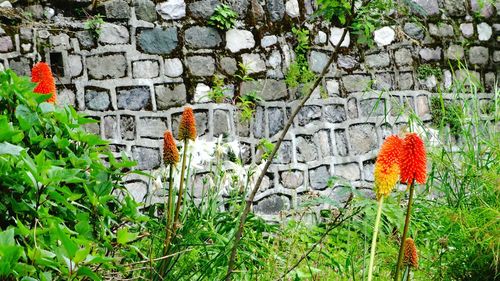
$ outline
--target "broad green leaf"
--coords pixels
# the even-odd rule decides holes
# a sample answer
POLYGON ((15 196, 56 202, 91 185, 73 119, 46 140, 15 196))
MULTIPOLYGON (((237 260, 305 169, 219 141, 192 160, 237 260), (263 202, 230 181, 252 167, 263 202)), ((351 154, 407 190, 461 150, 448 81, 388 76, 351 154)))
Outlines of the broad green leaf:
POLYGON ((14 156, 18 156, 24 149, 25 148, 15 145, 5 142, 1 143, 0 144, 0 155, 2 154, 6 154, 14 156))
POLYGON ((117 231, 117 241, 118 243, 123 245, 128 243, 128 242, 132 241, 137 238, 138 234, 139 233, 130 233, 128 232, 128 228, 122 228, 117 231))

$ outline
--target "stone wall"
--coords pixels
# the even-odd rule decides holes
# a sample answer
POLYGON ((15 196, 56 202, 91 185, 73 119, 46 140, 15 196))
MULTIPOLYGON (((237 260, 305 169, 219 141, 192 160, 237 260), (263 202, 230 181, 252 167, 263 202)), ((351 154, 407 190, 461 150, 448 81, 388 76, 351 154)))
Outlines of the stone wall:
MULTIPOLYGON (((224 1, 239 13, 239 18, 234 29, 223 31, 210 27, 206 22, 220 1, 216 0, 187 1, 179 0, 162 1, 156 4, 149 0, 123 0, 101 1, 96 12, 103 14, 105 23, 96 39, 85 27, 86 9, 92 2, 88 0, 42 1, 35 5, 17 1, 0 0, 0 69, 11 68, 20 74, 29 75, 31 66, 39 60, 49 61, 57 78, 59 103, 72 105, 101 122, 88 129, 110 140, 115 151, 125 151, 139 162, 139 169, 157 169, 161 164, 161 138, 165 128, 175 130, 183 105, 190 104, 194 107, 200 135, 210 140, 221 134, 240 141, 243 149, 242 157, 245 162, 257 161, 256 147, 261 137, 275 140, 298 97, 297 91, 288 87, 284 81, 284 76, 294 56, 295 40, 290 28, 310 17, 316 6, 309 0, 230 0, 224 1), (233 98, 254 90, 265 100, 257 107, 254 119, 247 125, 241 122, 233 98), (214 74, 224 77, 227 100, 221 104, 207 103, 207 93, 213 85, 214 74), (249 66, 249 75, 256 81, 241 81, 238 75, 239 62, 249 66)), ((500 75, 499 22, 500 5, 478 0, 414 0, 426 13, 425 17, 418 14, 421 10, 413 11, 419 22, 407 16, 399 16, 393 24, 374 31, 375 46, 369 48, 355 43, 354 35, 343 41, 341 51, 313 98, 299 115, 270 171, 267 183, 256 199, 255 211, 273 215, 279 210, 296 207, 303 193, 313 190, 323 193, 336 193, 335 189, 326 189, 326 180, 333 175, 340 176, 358 187, 371 188, 373 163, 383 137, 404 125, 404 118, 383 117, 396 100, 411 107, 425 120, 429 120, 429 92, 448 88, 454 79, 463 79, 464 71, 451 71, 450 66, 456 68, 459 61, 469 68, 473 76, 491 92, 500 75), (381 92, 363 93, 370 89, 385 92, 383 102, 377 102, 381 92), (420 65, 439 71, 424 74, 420 65)), ((339 39, 342 29, 320 22, 309 25, 312 47, 308 55, 311 70, 319 73, 339 39)), ((136 182, 136 192, 145 194, 146 185, 136 182)))

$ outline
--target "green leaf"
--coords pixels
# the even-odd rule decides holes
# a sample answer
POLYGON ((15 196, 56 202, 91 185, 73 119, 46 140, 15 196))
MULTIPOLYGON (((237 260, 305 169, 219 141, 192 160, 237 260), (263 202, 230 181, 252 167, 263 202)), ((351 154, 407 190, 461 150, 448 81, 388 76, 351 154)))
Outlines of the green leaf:
POLYGON ((0 155, 3 154, 7 154, 13 156, 18 156, 24 149, 24 148, 19 146, 10 144, 11 143, 4 142, 2 143, 0 143, 0 155))
POLYGON ((117 242, 122 245, 127 244, 127 243, 136 239, 138 235, 138 233, 130 233, 128 232, 128 228, 122 228, 117 231, 117 242))
POLYGON ((77 250, 78 252, 78 247, 77 245, 58 225, 56 228, 56 232, 57 238, 61 241, 63 248, 67 254, 68 258, 72 259, 75 257, 77 250))
POLYGON ((102 280, 97 274, 93 272, 90 268, 86 267, 80 267, 77 272, 77 276, 80 276, 87 277, 93 280, 102 280))
POLYGON ((15 115, 19 122, 20 126, 23 130, 29 130, 32 126, 37 125, 39 124, 39 120, 37 114, 31 110, 26 106, 22 104, 21 104, 17 106, 15 111, 15 115))

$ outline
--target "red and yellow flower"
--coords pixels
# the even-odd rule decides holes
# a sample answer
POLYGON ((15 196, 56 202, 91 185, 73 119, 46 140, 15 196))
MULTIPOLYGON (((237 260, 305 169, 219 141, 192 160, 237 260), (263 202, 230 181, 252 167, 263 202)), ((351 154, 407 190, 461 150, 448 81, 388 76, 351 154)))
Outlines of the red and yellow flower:
POLYGON ((54 103, 57 101, 57 98, 55 82, 52 72, 49 65, 44 62, 39 62, 33 66, 32 71, 32 77, 31 82, 38 83, 33 92, 40 94, 51 95, 47 102, 54 103))

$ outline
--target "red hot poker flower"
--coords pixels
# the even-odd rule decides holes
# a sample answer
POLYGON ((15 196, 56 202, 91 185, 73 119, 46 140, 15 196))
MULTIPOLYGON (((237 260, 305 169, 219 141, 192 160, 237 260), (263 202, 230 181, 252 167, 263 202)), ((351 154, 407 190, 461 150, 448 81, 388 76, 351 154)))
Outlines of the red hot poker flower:
POLYGON ((38 83, 34 90, 35 93, 48 95, 49 94, 51 95, 47 102, 54 103, 56 102, 57 98, 55 83, 53 75, 51 70, 48 64, 44 62, 39 62, 33 66, 32 71, 32 77, 31 81, 37 83, 38 83))
POLYGON ((408 133, 404 139, 403 148, 400 155, 400 161, 399 161, 401 173, 400 178, 402 183, 410 184, 414 180, 420 184, 424 184, 426 181, 426 153, 424 144, 421 138, 415 133, 408 133))
POLYGON ((415 245, 414 241, 412 238, 408 238, 405 240, 404 247, 404 261, 403 259, 404 264, 408 265, 414 268, 418 268, 418 256, 417 249, 415 245))
POLYGON ((174 165, 179 162, 179 153, 172 134, 170 131, 165 131, 164 136, 163 157, 165 165, 170 165, 168 164, 174 165))
POLYGON ((180 123, 179 128, 178 136, 179 140, 186 140, 188 139, 195 140, 196 136, 196 125, 193 110, 191 107, 186 107, 183 112, 180 123))
POLYGON ((383 144, 381 148, 375 164, 374 174, 375 180, 375 190, 378 199, 382 196, 388 196, 396 184, 398 180, 400 172, 399 163, 398 163, 403 143, 402 139, 395 135, 392 135, 387 137, 383 144))

